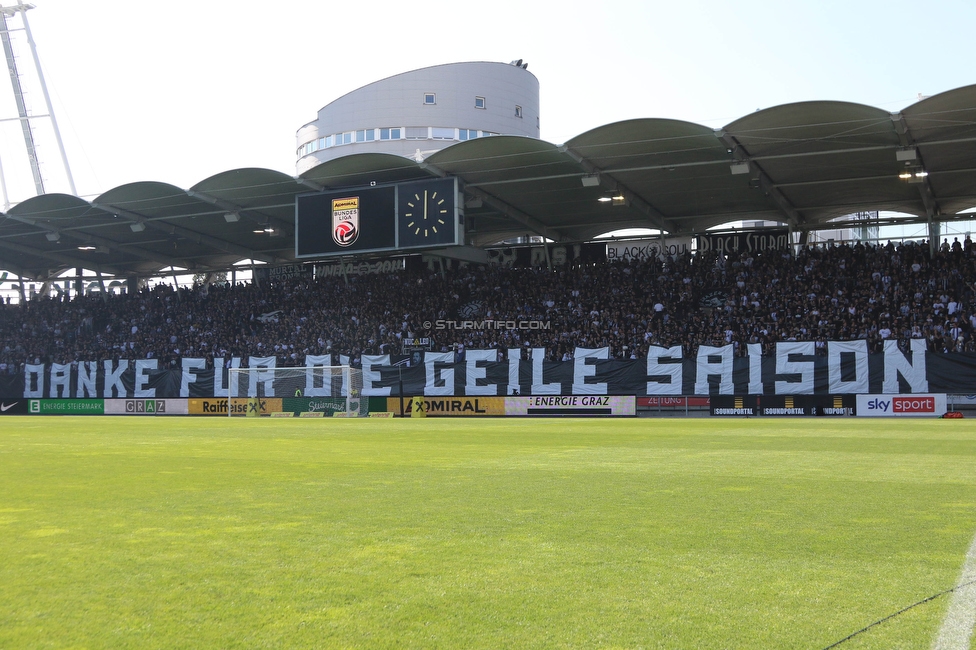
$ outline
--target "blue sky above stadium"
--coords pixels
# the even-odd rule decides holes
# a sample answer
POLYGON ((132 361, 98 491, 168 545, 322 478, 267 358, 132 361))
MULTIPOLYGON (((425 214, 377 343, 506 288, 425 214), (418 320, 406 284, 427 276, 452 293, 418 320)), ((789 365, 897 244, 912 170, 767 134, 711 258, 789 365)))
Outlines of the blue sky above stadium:
MULTIPOLYGON (((905 1, 727 2, 704 0, 680 2, 456 2, 372 3, 217 1, 172 4, 106 0, 97 4, 57 0, 37 0, 28 15, 80 195, 92 196, 129 181, 156 180, 187 187, 212 174, 237 167, 260 166, 294 174, 295 131, 328 102, 366 83, 415 68, 457 61, 524 59, 541 82, 542 138, 557 143, 602 124, 638 117, 678 118, 717 127, 760 108, 798 101, 826 99, 864 103, 895 111, 927 95, 975 83, 970 30, 976 22, 976 5, 970 2, 909 2, 905 1)), ((0 121, 0 152, 12 202, 34 194, 16 123, 0 121)), ((56 147, 40 135, 41 155, 49 191, 66 191, 56 147)), ((42 96, 28 88, 28 102, 34 113, 45 113, 42 96)), ((0 99, 0 118, 16 117, 12 101, 0 99)), ((24 48, 19 59, 26 71, 30 55, 24 48)), ((9 93, 9 83, 2 81, 0 92, 9 93)))

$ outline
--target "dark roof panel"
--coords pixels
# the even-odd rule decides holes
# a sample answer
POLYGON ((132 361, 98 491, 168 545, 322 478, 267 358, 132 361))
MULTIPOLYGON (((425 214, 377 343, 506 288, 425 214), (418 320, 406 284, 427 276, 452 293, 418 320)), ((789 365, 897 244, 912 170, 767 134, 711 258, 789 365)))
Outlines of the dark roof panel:
POLYGON ((357 154, 331 160, 295 177, 272 170, 253 168, 230 170, 203 180, 188 190, 157 182, 132 183, 109 190, 91 202, 61 193, 31 198, 0 215, 0 267, 39 279, 77 265, 112 273, 149 273, 171 264, 197 270, 224 268, 238 259, 254 258, 270 263, 294 262, 294 205, 297 194, 455 175, 465 191, 465 228, 470 244, 483 245, 513 236, 543 234, 561 241, 581 241, 619 227, 657 227, 673 235, 687 236, 718 224, 742 220, 766 220, 818 228, 831 218, 858 211, 889 210, 946 219, 976 204, 976 86, 967 86, 922 100, 897 113, 853 103, 821 101, 783 105, 749 114, 721 129, 671 119, 635 119, 605 125, 576 136, 563 145, 517 136, 492 136, 453 144, 420 161, 389 154, 357 154), (905 172, 929 172, 923 181, 910 184, 898 176, 905 172), (616 195, 624 201, 600 202, 616 195))

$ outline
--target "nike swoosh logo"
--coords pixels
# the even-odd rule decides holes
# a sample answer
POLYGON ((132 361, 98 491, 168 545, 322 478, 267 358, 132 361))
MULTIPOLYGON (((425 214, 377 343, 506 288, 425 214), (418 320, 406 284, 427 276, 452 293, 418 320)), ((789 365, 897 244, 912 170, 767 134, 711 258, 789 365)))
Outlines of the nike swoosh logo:
POLYGON ((0 412, 5 412, 17 404, 19 402, 15 402, 9 405, 8 405, 4 403, 0 403, 0 412))

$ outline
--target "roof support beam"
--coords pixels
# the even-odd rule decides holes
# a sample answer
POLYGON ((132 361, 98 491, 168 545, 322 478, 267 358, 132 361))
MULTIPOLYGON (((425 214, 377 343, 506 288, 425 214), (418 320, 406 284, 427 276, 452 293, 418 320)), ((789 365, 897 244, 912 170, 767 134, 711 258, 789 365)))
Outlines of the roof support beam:
POLYGON ((242 215, 250 215, 258 224, 267 224, 273 221, 288 229, 289 234, 294 235, 294 220, 284 220, 253 209, 247 208, 202 192, 191 190, 186 190, 186 194, 192 198, 195 198, 214 205, 227 212, 235 212, 242 215))
MULTIPOLYGON (((544 223, 512 206, 506 202, 482 190, 465 186, 463 189, 465 193, 482 200, 486 204, 543 237, 557 241, 562 241, 567 239, 559 230, 547 227, 544 223)), ((426 162, 418 164, 421 168, 441 178, 447 178, 449 174, 435 165, 426 162)))
MULTIPOLYGON (((140 223, 157 230, 170 234, 177 234, 198 244, 205 245, 230 254, 238 255, 242 258, 259 260, 270 264, 288 261, 276 257, 259 254, 250 249, 173 224, 147 218, 143 215, 109 204, 93 204, 93 206, 131 220, 136 223, 140 223)), ((173 261, 169 261, 166 266, 171 266, 173 261)))
POLYGON ((465 188, 465 193, 479 199, 496 210, 521 224, 530 230, 543 237, 557 242, 564 241, 568 239, 560 230, 548 227, 543 223, 502 200, 477 188, 465 188))
POLYGON ((564 145, 559 149, 582 167, 587 174, 598 174, 601 186, 624 197, 627 202, 635 208, 646 215, 653 226, 662 231, 674 232, 675 228, 662 213, 609 173, 597 167, 578 152, 564 145))
MULTIPOLYGON (((92 264, 91 260, 79 258, 74 256, 53 252, 46 251, 21 244, 0 240, 0 247, 9 250, 23 254, 30 255, 50 260, 66 267, 79 267, 94 271, 105 272, 113 275, 117 275, 121 272, 113 267, 96 264, 92 264)), ((26 273, 22 274, 18 272, 19 275, 30 275, 26 273)))
POLYGON ((307 187, 314 191, 320 192, 326 190, 325 186, 319 184, 309 180, 299 177, 295 177, 295 181, 300 185, 307 187))
POLYGON ((758 174, 760 188, 777 206, 784 214, 789 225, 793 227, 802 229, 806 220, 780 191, 774 182, 762 168, 757 161, 750 156, 748 152, 735 137, 720 129, 715 132, 717 137, 724 142, 732 152, 733 160, 749 163, 753 174, 758 174))
MULTIPOLYGON (((903 147, 911 147, 915 149, 916 161, 916 166, 927 172, 922 156, 912 135, 903 115, 899 113, 894 113, 891 118, 896 132, 903 147)), ((930 222, 941 215, 941 210, 928 177, 924 176, 918 184, 918 188, 930 222)))
POLYGON ((37 221, 33 219, 7 214, 7 218, 54 233, 65 236, 82 243, 93 243, 113 250, 125 250, 139 258, 168 265, 172 264, 174 258, 160 256, 134 245, 126 244, 73 228, 60 229, 48 223, 37 221))

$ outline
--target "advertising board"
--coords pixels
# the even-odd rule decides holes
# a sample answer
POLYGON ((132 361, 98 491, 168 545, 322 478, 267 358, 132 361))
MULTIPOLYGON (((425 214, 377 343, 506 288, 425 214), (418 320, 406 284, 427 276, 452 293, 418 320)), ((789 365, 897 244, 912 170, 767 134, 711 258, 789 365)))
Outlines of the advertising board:
POLYGON ((748 395, 744 396, 711 396, 709 407, 711 416, 755 416, 759 414, 759 400, 757 395, 748 395))
MULTIPOLYGON (((267 415, 273 412, 282 412, 282 398, 259 398, 252 401, 246 398, 232 398, 230 406, 235 415, 247 415, 250 406, 256 410, 258 415, 267 415)), ((197 415, 228 416, 228 398, 202 398, 192 399, 188 400, 188 414, 197 415)))
POLYGON ((580 395, 569 396, 547 396, 513 397, 505 398, 505 414, 512 416, 636 416, 636 398, 632 396, 580 395))
POLYGON ((637 409, 672 409, 689 407, 690 408, 707 408, 710 403, 710 398, 698 396, 680 397, 671 397, 664 396, 660 397, 637 397, 637 409))
POLYGON ((28 409, 30 414, 51 415, 104 415, 104 399, 30 399, 28 409))
POLYGON ((188 399, 105 399, 104 404, 104 413, 112 415, 188 415, 188 399))
MULTIPOLYGON (((427 416, 449 416, 453 417, 486 416, 499 416, 506 415, 506 397, 446 397, 442 398, 432 397, 425 397, 422 402, 424 411, 427 416)), ((400 413, 400 398, 387 398, 386 411, 400 413)), ((403 402, 407 417, 411 414, 414 400, 406 397, 403 402)))
POLYGON ((857 395, 856 415, 863 417, 940 417, 947 412, 947 400, 945 394, 877 395, 857 395))
POLYGON ((4 400, 0 400, 0 415, 24 415, 28 414, 28 400, 24 399, 6 399, 4 400))
POLYGON ((760 415, 765 416, 844 416, 852 414, 855 406, 855 400, 853 395, 802 395, 770 396, 762 395, 760 399, 760 415))
POLYGON ((327 417, 331 417, 335 412, 346 412, 346 398, 330 397, 307 397, 305 398, 281 398, 282 411, 294 414, 309 412, 319 412, 324 413, 327 417))

